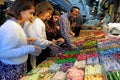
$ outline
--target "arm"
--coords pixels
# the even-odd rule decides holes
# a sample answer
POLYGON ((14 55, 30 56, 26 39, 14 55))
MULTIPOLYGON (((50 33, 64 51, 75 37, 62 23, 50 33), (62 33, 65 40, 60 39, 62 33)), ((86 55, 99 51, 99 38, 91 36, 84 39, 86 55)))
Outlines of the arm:
MULTIPOLYGON (((32 37, 37 39, 34 44, 42 48, 43 49, 45 49, 47 45, 48 46, 50 43, 51 45, 51 41, 47 40, 46 37, 45 27, 44 23, 43 23, 40 21, 33 21, 35 22, 31 23, 25 32, 30 35, 28 36, 31 37, 32 37)), ((24 27, 25 27, 25 26, 24 25, 24 27)))
POLYGON ((20 38, 21 38, 16 30, 12 31, 13 32, 10 31, 2 32, 1 35, 5 35, 0 39, 1 43, 0 48, 0 58, 9 58, 20 57, 28 54, 36 52, 35 51, 35 50, 34 46, 30 45, 25 45, 20 42, 20 38))
POLYGON ((63 36, 67 44, 70 45, 71 43, 71 41, 69 35, 69 28, 67 27, 70 27, 70 23, 68 21, 67 22, 65 18, 61 17, 59 20, 59 24, 61 33, 63 36))

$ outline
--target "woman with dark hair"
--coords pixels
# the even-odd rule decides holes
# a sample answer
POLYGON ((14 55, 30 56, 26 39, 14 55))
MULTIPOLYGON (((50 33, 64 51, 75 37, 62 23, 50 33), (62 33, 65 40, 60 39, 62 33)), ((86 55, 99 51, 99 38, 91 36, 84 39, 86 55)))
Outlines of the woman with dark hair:
POLYGON ((47 39, 54 42, 55 43, 59 45, 63 43, 64 43, 64 39, 60 32, 60 28, 57 24, 58 18, 59 20, 60 15, 59 11, 55 10, 54 11, 51 18, 49 20, 49 18, 45 21, 46 27, 47 39))
POLYGON ((26 21, 29 21, 33 16, 34 10, 35 12, 34 6, 31 1, 27 0, 16 0, 10 7, 8 14, 9 17, 3 25, 1 25, 0 30, 0 61, 0 80, 19 80, 27 71, 27 66, 26 62, 28 58, 28 54, 37 55, 39 55, 40 51, 40 48, 36 46, 31 45, 27 45, 27 39, 23 29, 21 25, 26 21))

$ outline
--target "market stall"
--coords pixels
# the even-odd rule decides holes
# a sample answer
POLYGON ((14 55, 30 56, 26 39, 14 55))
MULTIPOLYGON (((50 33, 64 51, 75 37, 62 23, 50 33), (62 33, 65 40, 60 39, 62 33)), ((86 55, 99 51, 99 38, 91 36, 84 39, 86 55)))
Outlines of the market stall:
POLYGON ((78 49, 70 51, 67 51, 62 54, 58 56, 52 56, 40 64, 35 68, 26 74, 27 75, 20 80, 120 80, 120 38, 112 37, 106 37, 104 33, 105 32, 103 32, 99 30, 81 30, 80 35, 79 37, 75 38, 72 39, 73 43, 78 46, 78 49))

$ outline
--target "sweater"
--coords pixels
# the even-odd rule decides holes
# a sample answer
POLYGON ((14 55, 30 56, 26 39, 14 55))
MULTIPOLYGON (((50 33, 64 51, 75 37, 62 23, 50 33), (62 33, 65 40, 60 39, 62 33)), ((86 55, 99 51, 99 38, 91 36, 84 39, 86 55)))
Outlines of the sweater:
POLYGON ((44 49, 49 45, 51 44, 51 41, 47 40, 46 34, 45 25, 43 21, 39 18, 35 18, 35 19, 32 23, 26 22, 24 25, 24 30, 27 36, 32 38, 36 38, 37 39, 35 43, 33 44, 38 46, 43 49, 44 49))
POLYGON ((21 64, 26 62, 28 57, 29 56, 27 55, 31 53, 32 55, 35 51, 34 46, 32 45, 27 45, 27 39, 23 29, 22 28, 19 24, 14 21, 10 19, 8 20, 2 25, 1 24, 0 31, 0 59, 3 63, 12 65, 15 64, 21 64))

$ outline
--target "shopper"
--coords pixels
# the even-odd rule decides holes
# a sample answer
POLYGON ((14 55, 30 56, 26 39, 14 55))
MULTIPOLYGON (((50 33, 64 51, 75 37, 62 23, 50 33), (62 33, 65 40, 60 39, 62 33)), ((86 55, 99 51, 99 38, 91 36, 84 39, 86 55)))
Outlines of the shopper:
POLYGON ((65 40, 65 42, 70 48, 71 49, 76 49, 77 47, 73 44, 72 43, 70 37, 76 35, 74 34, 76 33, 72 32, 72 28, 74 28, 76 24, 75 22, 76 16, 77 18, 80 12, 80 9, 78 7, 74 6, 65 14, 61 15, 60 19, 59 20, 59 24, 61 32, 61 33, 63 36, 65 40))
POLYGON ((39 55, 40 51, 40 48, 36 46, 31 45, 27 45, 27 39, 23 29, 21 25, 26 21, 30 20, 33 16, 33 14, 35 10, 33 5, 31 1, 25 0, 17 0, 11 4, 10 9, 8 13, 9 18, 6 21, 2 26, 1 24, 0 31, 0 62, 0 80, 18 80, 26 73, 27 67, 26 60, 27 62, 28 54, 36 55, 39 55))
POLYGON ((51 50, 48 46, 52 44, 55 44, 51 41, 47 40, 46 33, 46 28, 44 22, 48 17, 51 17, 53 11, 53 7, 48 1, 45 1, 41 2, 36 5, 36 9, 35 16, 32 21, 31 23, 27 22, 24 24, 24 30, 27 36, 29 37, 33 37, 37 39, 35 43, 33 44, 36 45, 42 48, 42 50, 41 54, 37 57, 36 61, 36 65, 40 64, 40 63, 48 57, 50 56, 51 50))
POLYGON ((60 28, 57 24, 58 19, 60 18, 60 14, 59 11, 55 10, 54 11, 51 18, 50 19, 48 18, 49 19, 45 21, 46 27, 46 29, 47 39, 51 41, 60 46, 60 45, 64 43, 64 39, 60 32, 60 28))

